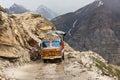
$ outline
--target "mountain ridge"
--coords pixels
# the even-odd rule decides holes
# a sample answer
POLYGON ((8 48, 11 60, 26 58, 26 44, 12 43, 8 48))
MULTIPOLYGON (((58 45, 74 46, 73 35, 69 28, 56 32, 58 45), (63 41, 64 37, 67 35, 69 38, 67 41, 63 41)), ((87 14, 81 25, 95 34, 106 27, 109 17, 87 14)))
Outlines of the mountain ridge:
POLYGON ((57 16, 57 13, 54 12, 50 9, 43 5, 41 5, 36 9, 35 13, 36 12, 43 15, 44 16, 48 19, 50 20, 57 16))
POLYGON ((25 13, 25 12, 29 12, 29 10, 20 5, 14 3, 14 4, 7 9, 6 9, 9 14, 16 14, 14 13, 18 14, 25 13))
MULTIPOLYGON (((55 26, 45 18, 41 15, 37 14, 34 14, 29 12, 21 14, 13 14, 11 15, 0 11, 0 80, 32 80, 36 79, 43 80, 52 79, 57 80, 55 79, 75 80, 79 80, 77 79, 86 80, 119 80, 120 78, 120 70, 115 68, 110 65, 100 56, 96 53, 92 51, 86 51, 82 52, 76 51, 69 46, 69 45, 65 43, 65 61, 62 62, 58 64, 58 63, 45 64, 42 62, 40 60, 40 49, 38 45, 39 41, 40 43, 42 39, 48 31, 56 30, 55 26), (33 60, 37 60, 38 59, 39 61, 35 61, 33 60)), ((77 22, 78 21, 74 22, 74 27, 77 22)))
POLYGON ((13 5, 8 8, 6 8, 7 13, 12 14, 19 14, 27 12, 31 12, 39 14, 41 14, 46 17, 46 18, 50 20, 57 16, 57 13, 54 12, 50 9, 43 5, 41 5, 34 11, 29 10, 24 7, 24 6, 17 4, 14 3, 13 5))
POLYGON ((71 46, 76 50, 84 51, 89 50, 95 51, 96 52, 103 56, 109 62, 114 64, 118 64, 120 63, 119 59, 120 55, 120 36, 119 38, 120 32, 120 12, 119 10, 120 6, 118 5, 120 2, 119 0, 114 0, 116 1, 110 0, 96 0, 96 1, 74 12, 63 15, 53 19, 52 22, 57 26, 57 30, 58 29, 65 31, 67 34, 65 39, 70 45, 71 46), (115 4, 117 5, 112 5, 115 4), (101 2, 102 1, 104 2, 101 2))

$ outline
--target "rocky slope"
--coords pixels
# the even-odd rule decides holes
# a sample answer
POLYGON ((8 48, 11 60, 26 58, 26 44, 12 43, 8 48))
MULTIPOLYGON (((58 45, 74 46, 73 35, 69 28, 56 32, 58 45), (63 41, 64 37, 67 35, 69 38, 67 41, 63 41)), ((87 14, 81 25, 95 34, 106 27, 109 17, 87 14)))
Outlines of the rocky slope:
MULTIPOLYGON (((2 75, 1 69, 6 68, 4 67, 14 66, 12 65, 16 66, 24 64, 31 61, 31 60, 35 60, 39 58, 39 49, 38 44, 44 36, 44 35, 47 31, 54 30, 56 30, 55 29, 54 25, 45 18, 39 14, 26 13, 22 14, 16 14, 10 15, 4 12, 0 11, 0 75, 2 75)), ((0 79, 1 80, 1 76, 0 79)))
POLYGON ((46 19, 42 16, 38 14, 27 13, 21 14, 8 15, 7 13, 1 12, 0 13, 0 57, 2 58, 14 60, 15 59, 19 59, 23 61, 29 61, 31 56, 32 59, 36 57, 34 56, 35 55, 38 55, 38 48, 37 50, 38 44, 43 36, 44 36, 44 33, 50 30, 54 30, 55 28, 53 24, 51 23, 46 19), (34 54, 34 55, 32 55, 33 52, 34 54), (20 59, 21 58, 23 59, 20 59))
POLYGON ((94 0, 96 1, 74 12, 63 15, 53 19, 52 21, 57 27, 57 29, 61 30, 66 31, 67 35, 66 36, 66 40, 70 45, 71 46, 76 50, 82 51, 91 50, 96 52, 103 56, 103 57, 111 63, 120 65, 120 59, 119 61, 120 55, 120 19, 120 10, 119 12, 120 4, 120 0, 94 0))

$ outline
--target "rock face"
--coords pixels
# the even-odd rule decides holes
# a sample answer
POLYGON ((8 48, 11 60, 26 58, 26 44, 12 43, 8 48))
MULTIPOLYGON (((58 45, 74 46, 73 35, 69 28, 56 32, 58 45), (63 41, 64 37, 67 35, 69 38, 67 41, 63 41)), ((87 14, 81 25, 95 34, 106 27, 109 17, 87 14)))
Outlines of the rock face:
POLYGON ((67 76, 70 76, 66 79, 69 80, 75 80, 79 79, 84 80, 120 80, 118 79, 119 77, 119 73, 118 75, 117 70, 115 70, 112 66, 108 65, 107 64, 105 60, 101 57, 95 53, 91 51, 88 51, 84 52, 75 52, 71 53, 71 51, 68 55, 68 58, 69 60, 65 67, 64 68, 67 76))
POLYGON ((29 61, 31 57, 31 59, 36 58, 37 58, 39 51, 38 44, 43 36, 45 35, 43 34, 50 30, 54 30, 55 28, 53 24, 51 23, 46 19, 42 16, 38 14, 26 13, 22 14, 18 14, 8 15, 7 13, 1 12, 0 13, 0 57, 5 59, 12 60, 17 59, 21 61, 21 62, 25 61, 29 61))
POLYGON ((5 10, 10 14, 19 14, 27 12, 29 12, 29 10, 28 10, 22 6, 17 4, 14 4, 8 9, 5 10))
POLYGON ((57 29, 61 30, 66 31, 67 35, 66 37, 66 41, 76 50, 84 51, 89 50, 95 51, 96 52, 103 56, 103 57, 111 63, 120 65, 119 57, 120 58, 120 22, 120 10, 119 12, 120 4, 119 6, 120 1, 118 0, 96 0, 96 1, 74 12, 63 15, 53 19, 53 23, 57 26, 57 29))
POLYGON ((76 51, 73 49, 67 44, 65 44, 65 60, 64 71, 66 75, 65 76, 65 80, 119 80, 120 78, 119 70, 113 67, 115 66, 108 64, 106 60, 102 58, 99 54, 92 51, 84 51, 82 52, 76 51))
POLYGON ((54 12, 50 9, 43 5, 42 5, 38 7, 36 11, 37 13, 41 14, 46 17, 46 18, 50 20, 57 16, 57 13, 54 12))

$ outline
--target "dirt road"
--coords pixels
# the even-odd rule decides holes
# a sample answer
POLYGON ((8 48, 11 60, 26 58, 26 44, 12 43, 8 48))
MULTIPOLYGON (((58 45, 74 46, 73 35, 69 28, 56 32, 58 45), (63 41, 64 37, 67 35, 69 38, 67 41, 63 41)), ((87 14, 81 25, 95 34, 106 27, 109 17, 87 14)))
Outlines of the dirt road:
POLYGON ((89 57, 88 54, 84 54, 82 55, 84 56, 80 57, 82 54, 81 52, 81 54, 76 52, 73 53, 75 54, 70 54, 66 56, 65 55, 65 60, 63 62, 59 63, 44 63, 40 61, 32 62, 23 66, 15 67, 8 68, 3 70, 3 74, 4 74, 6 78, 9 78, 6 80, 119 80, 115 77, 111 77, 106 75, 103 75, 99 68, 98 68, 93 64, 95 63, 91 63, 90 57, 89 57), (91 65, 90 67, 88 66, 91 65), (87 58, 86 56, 87 56, 88 56, 87 58))
POLYGON ((64 70, 64 62, 58 63, 45 63, 38 61, 37 62, 33 62, 29 64, 27 64, 23 66, 8 68, 4 70, 4 74, 7 78, 19 80, 64 80, 65 75, 64 70))

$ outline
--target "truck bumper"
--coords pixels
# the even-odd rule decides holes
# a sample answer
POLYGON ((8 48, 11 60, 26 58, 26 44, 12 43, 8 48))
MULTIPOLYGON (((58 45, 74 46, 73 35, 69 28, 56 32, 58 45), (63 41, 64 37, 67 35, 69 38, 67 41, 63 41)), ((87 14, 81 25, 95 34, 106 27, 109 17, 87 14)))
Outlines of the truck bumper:
POLYGON ((52 59, 50 60, 54 59, 58 59, 63 57, 61 56, 53 56, 55 57, 51 56, 53 57, 42 57, 42 59, 52 59))

